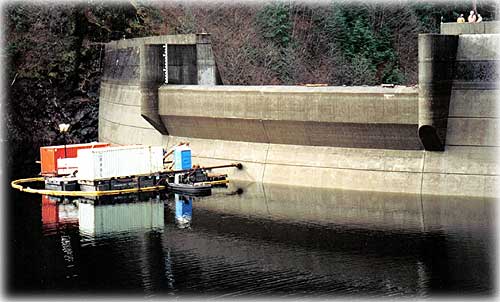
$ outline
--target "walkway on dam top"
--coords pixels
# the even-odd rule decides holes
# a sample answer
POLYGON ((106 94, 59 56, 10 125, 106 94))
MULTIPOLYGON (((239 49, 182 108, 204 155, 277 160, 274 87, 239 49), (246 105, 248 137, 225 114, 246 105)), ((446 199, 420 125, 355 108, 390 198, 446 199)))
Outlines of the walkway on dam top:
POLYGON ((319 86, 315 87, 291 85, 290 86, 280 85, 254 85, 252 86, 234 85, 174 85, 169 84, 164 86, 178 89, 208 91, 236 91, 240 92, 247 91, 278 92, 308 92, 343 93, 352 93, 356 94, 373 93, 418 93, 418 88, 415 86, 407 87, 409 86, 400 86, 398 85, 392 88, 379 86, 319 86))

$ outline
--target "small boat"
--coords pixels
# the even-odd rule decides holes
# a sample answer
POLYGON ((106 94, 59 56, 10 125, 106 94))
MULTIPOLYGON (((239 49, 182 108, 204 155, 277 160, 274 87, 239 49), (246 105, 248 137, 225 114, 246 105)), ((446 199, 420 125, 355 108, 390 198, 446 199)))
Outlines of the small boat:
POLYGON ((167 183, 167 188, 171 190, 173 193, 177 193, 185 195, 200 196, 206 196, 211 195, 211 188, 212 186, 210 184, 204 185, 189 184, 185 184, 167 183))

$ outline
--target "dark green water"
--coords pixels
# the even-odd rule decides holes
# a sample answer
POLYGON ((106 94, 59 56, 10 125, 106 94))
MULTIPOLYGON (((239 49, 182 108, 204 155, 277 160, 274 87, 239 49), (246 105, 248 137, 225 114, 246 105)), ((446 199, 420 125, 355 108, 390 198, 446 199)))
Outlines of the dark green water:
POLYGON ((243 183, 231 185, 228 189, 216 189, 211 197, 195 198, 192 202, 192 217, 180 223, 175 218, 177 205, 173 197, 145 196, 95 202, 84 200, 42 200, 42 196, 11 192, 8 210, 6 255, 8 295, 16 296, 62 296, 75 295, 141 297, 170 296, 229 297, 299 297, 443 297, 492 296, 495 291, 495 231, 494 200, 469 198, 437 197, 340 191, 243 183), (234 193, 239 187, 244 191, 240 194, 234 193))

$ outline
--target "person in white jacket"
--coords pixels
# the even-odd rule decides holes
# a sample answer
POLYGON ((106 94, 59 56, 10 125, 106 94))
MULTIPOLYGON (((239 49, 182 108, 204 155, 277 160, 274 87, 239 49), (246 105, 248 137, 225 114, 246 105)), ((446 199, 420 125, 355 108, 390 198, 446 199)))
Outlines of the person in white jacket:
POLYGON ((471 9, 470 14, 468 17, 468 22, 470 23, 474 23, 476 22, 476 18, 477 18, 473 10, 472 11, 471 9))

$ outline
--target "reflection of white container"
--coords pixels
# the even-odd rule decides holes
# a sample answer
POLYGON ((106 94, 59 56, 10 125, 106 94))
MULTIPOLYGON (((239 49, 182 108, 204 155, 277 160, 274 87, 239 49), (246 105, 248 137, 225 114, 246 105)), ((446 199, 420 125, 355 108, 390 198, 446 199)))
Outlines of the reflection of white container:
POLYGON ((60 203, 62 204, 58 204, 57 208, 59 220, 60 223, 64 223, 77 222, 78 220, 78 208, 72 203, 64 204, 66 203, 60 203))
POLYGON ((164 205, 162 201, 158 199, 152 199, 147 202, 119 203, 117 204, 95 205, 88 203, 79 203, 78 209, 79 227, 80 231, 84 234, 91 235, 99 235, 138 230, 164 229, 164 205))
POLYGON ((77 175, 78 179, 87 180, 94 180, 115 177, 129 176, 154 173, 163 170, 163 152, 162 147, 155 147, 139 145, 129 146, 111 147, 92 149, 84 149, 78 150, 78 171, 77 175))

